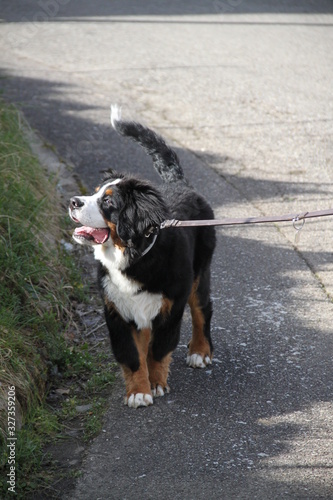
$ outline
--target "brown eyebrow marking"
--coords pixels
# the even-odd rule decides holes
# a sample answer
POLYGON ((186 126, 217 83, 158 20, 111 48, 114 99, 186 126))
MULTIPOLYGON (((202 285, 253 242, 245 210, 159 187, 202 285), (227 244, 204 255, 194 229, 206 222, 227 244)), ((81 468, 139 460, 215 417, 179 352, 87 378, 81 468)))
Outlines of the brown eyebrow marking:
POLYGON ((105 191, 105 195, 110 195, 110 197, 113 193, 113 190, 112 189, 108 189, 105 191))
POLYGON ((97 186, 95 189, 96 194, 100 189, 100 186, 97 186))

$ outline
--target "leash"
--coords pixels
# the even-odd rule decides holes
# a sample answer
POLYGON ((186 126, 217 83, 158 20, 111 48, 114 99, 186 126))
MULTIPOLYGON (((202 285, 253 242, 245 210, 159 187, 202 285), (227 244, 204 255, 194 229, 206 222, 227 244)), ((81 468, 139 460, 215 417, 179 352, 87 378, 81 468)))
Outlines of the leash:
POLYGON ((333 216, 333 208, 324 210, 294 214, 290 214, 270 216, 235 218, 214 219, 204 220, 188 220, 168 219, 162 222, 159 227, 152 228, 146 235, 147 238, 154 234, 152 242, 142 254, 141 257, 147 254, 155 244, 157 237, 158 229, 163 229, 185 227, 220 226, 241 225, 267 223, 288 222, 292 222, 293 226, 296 231, 295 241, 296 245, 299 242, 300 232, 304 225, 306 219, 323 217, 328 216, 333 216))
POLYGON ((262 223, 289 222, 293 222, 294 227, 298 232, 303 226, 307 218, 315 218, 329 216, 333 216, 333 209, 327 209, 318 211, 272 216, 271 216, 236 218, 212 219, 208 220, 183 220, 171 219, 163 221, 160 226, 160 229, 165 229, 173 227, 188 227, 211 226, 224 226, 233 225, 256 224, 262 223), (301 226, 296 224, 301 220, 301 226))

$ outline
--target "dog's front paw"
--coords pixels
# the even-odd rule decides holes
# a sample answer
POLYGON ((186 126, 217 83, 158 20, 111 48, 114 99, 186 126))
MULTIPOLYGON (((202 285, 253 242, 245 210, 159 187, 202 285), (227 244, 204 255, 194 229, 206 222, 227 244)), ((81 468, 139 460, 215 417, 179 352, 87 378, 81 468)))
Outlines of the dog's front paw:
POLYGON ((153 399, 151 394, 137 393, 136 394, 132 394, 128 397, 125 398, 124 403, 130 407, 132 408, 145 407, 153 404, 153 399))
POLYGON ((194 368, 204 368, 212 363, 210 356, 206 355, 203 355, 195 353, 194 354, 188 355, 187 358, 187 365, 194 368))
POLYGON ((170 392, 170 388, 168 385, 164 386, 158 385, 155 386, 157 387, 152 388, 152 393, 154 397, 160 397, 170 392))

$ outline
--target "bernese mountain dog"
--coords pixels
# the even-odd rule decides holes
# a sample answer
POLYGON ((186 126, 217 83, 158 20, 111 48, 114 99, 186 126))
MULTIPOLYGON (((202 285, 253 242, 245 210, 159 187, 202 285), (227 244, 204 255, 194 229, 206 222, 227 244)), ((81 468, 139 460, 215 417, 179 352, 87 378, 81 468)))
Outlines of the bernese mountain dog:
POLYGON ((186 181, 177 155, 160 136, 139 123, 121 120, 119 108, 112 106, 111 123, 118 134, 129 137, 139 144, 153 160, 153 164, 163 182, 158 190, 153 184, 131 176, 109 171, 92 196, 76 196, 70 199, 69 214, 73 221, 82 225, 74 230, 73 238, 77 243, 93 246, 95 258, 98 262, 98 281, 104 303, 105 316, 114 356, 122 368, 126 387, 125 405, 136 408, 153 404, 153 398, 169 392, 168 377, 172 353, 175 349, 179 340, 182 317, 186 303, 190 306, 193 329, 186 363, 193 368, 202 368, 211 363, 213 350, 210 332, 212 305, 210 297, 210 266, 216 242, 214 227, 194 227, 161 229, 161 222, 171 218, 186 220, 213 219, 214 215, 210 205, 186 181))

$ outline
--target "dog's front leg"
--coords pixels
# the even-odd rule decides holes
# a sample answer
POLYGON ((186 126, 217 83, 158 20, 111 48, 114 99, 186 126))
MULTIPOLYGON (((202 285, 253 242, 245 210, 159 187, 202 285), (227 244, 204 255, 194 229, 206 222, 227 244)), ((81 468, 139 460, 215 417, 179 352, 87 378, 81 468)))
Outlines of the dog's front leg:
POLYGON ((154 358, 151 349, 148 355, 148 361, 149 377, 151 385, 152 391, 154 397, 163 396, 165 394, 170 392, 170 388, 168 384, 169 366, 172 358, 171 353, 167 354, 161 361, 156 361, 154 358))
POLYGON ((123 374, 125 379, 126 391, 125 403, 130 407, 137 408, 141 406, 148 406, 153 404, 153 401, 148 371, 147 362, 148 349, 151 337, 151 330, 147 328, 138 331, 134 329, 132 331, 132 337, 138 353, 139 361, 139 365, 138 369, 134 371, 126 365, 122 364, 123 374))

